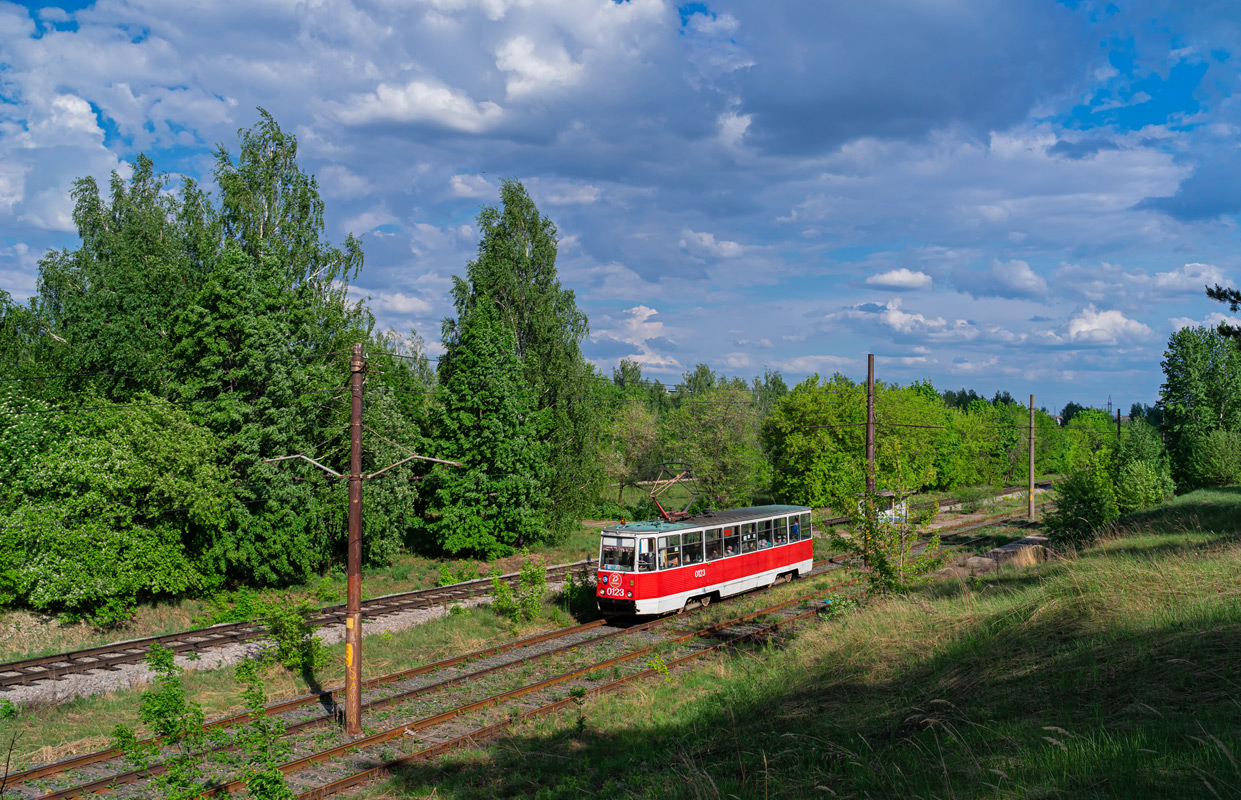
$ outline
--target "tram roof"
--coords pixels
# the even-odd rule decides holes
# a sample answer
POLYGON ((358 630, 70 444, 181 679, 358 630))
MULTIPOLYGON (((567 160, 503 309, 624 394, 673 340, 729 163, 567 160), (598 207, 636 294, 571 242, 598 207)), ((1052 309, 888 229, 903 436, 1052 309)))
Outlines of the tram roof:
POLYGON ((638 533, 671 532, 738 523, 753 519, 783 514, 808 513, 812 510, 808 507, 791 505, 766 505, 718 511, 702 512, 678 521, 670 522, 657 520, 628 522, 604 528, 604 533, 611 535, 626 533, 638 533))

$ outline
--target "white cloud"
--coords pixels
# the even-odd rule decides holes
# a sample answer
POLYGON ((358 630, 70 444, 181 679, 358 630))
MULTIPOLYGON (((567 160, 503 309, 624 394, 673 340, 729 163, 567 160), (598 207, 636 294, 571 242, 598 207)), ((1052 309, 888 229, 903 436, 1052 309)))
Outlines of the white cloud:
POLYGON ((539 198, 546 203, 553 205, 588 205, 596 202, 602 197, 602 191, 599 187, 589 184, 560 183, 541 186, 535 181, 531 181, 530 184, 538 187, 537 192, 539 198))
POLYGON ((433 305, 421 297, 408 295, 398 292, 381 292, 372 298, 384 310, 399 314, 410 315, 426 315, 433 309, 433 305))
POLYGON ((566 51, 561 47, 544 48, 544 55, 535 54, 536 44, 527 36, 521 35, 508 41, 496 51, 496 66, 503 71, 510 73, 506 83, 506 92, 509 98, 517 98, 545 91, 552 87, 573 85, 581 79, 583 68, 581 64, 575 63, 566 51))
POLYGON ((1210 329, 1216 329, 1222 322, 1234 327, 1241 327, 1241 317, 1233 316, 1218 312, 1213 312, 1200 319, 1194 319, 1187 317, 1174 317, 1167 320, 1171 330, 1176 331, 1188 327, 1206 327, 1210 329))
POLYGON ((466 174, 460 174, 451 176, 450 183, 453 195, 457 197, 495 199, 498 195, 497 187, 480 175, 466 174))
POLYGON ((1067 332, 1069 341, 1096 344, 1114 344, 1146 339, 1152 335, 1152 331, 1146 324, 1126 318, 1120 311, 1114 310, 1099 311, 1092 305, 1088 305, 1069 321, 1067 332))
POLYGON ((0 162, 0 209, 12 211, 15 204, 23 200, 25 195, 25 178, 28 168, 20 164, 9 161, 10 162, 0 162))
POLYGON ((993 259, 990 266, 990 275, 995 285, 1004 296, 1017 295, 1032 296, 1045 294, 1048 288, 1046 280, 1032 270, 1027 262, 1017 259, 1006 262, 1001 262, 997 259, 993 259))
POLYGON ((372 191, 372 187, 368 180, 340 164, 331 164, 319 170, 316 176, 325 196, 352 199, 361 197, 372 191))
POLYGON ((870 276, 864 281, 868 285, 894 289, 929 289, 932 284, 931 276, 919 271, 913 271, 907 268, 901 268, 894 270, 870 276))
POLYGON ((338 108, 336 114, 343 123, 354 125, 387 122, 430 122, 452 130, 468 133, 481 133, 494 127, 504 118, 504 110, 492 101, 477 102, 464 93, 446 86, 413 79, 402 87, 382 83, 370 94, 355 96, 348 104, 338 108))
POLYGON ((1152 283, 1155 288, 1161 291, 1168 291, 1194 293, 1202 293, 1206 285, 1227 284, 1228 276, 1217 266, 1193 262, 1185 264, 1179 269, 1167 272, 1160 272, 1153 275, 1152 283))
POLYGON ((777 365, 779 369, 791 375, 816 373, 821 374, 849 369, 854 366, 854 359, 832 355, 804 355, 790 358, 780 361, 777 365))
POLYGON ((746 251, 746 247, 734 241, 724 240, 717 240, 713 234, 704 232, 697 232, 687 228, 682 231, 682 237, 678 243, 679 247, 697 255, 719 258, 733 258, 743 255, 746 251))

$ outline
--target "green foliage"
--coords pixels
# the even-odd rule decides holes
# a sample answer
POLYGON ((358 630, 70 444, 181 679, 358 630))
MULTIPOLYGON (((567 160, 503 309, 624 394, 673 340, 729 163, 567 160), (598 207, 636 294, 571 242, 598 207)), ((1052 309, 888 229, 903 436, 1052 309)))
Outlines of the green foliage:
POLYGON ((593 616, 597 610, 596 583, 590 575, 585 574, 578 576, 570 572, 566 577, 561 593, 560 601, 568 613, 577 617, 593 616))
POLYGON ((518 360, 513 336, 490 301, 478 300, 463 321, 440 364, 441 405, 434 415, 438 456, 463 465, 433 470, 425 481, 426 526, 433 542, 448 553, 470 553, 486 559, 509 553, 517 547, 546 538, 551 519, 549 515, 547 413, 538 411, 522 382, 522 367, 518 360))
POLYGON ((155 674, 155 687, 143 692, 137 717, 160 742, 140 742, 133 728, 118 724, 113 732, 113 746, 122 750, 127 760, 137 768, 143 769, 151 765, 161 752, 161 747, 172 752, 163 758, 164 772, 154 778, 162 797, 172 800, 184 800, 197 796, 209 783, 204 760, 212 741, 202 727, 205 720, 201 706, 189 699, 180 680, 181 668, 175 665, 173 652, 157 643, 152 645, 147 657, 147 664, 155 674))
POLYGON ((861 500, 854 505, 846 531, 833 530, 831 534, 832 545, 840 549, 856 553, 866 570, 867 583, 873 591, 899 591, 907 588, 920 576, 942 563, 938 535, 933 535, 921 554, 914 554, 914 548, 919 544, 918 525, 935 512, 929 510, 920 515, 912 512, 904 519, 884 513, 889 498, 866 492, 861 500))
POLYGON ((324 659, 324 646, 315 634, 316 627, 309 621, 318 614, 318 609, 307 601, 297 603, 276 600, 268 603, 262 619, 273 647, 266 655, 267 660, 277 663, 289 670, 304 673, 311 673, 324 659))
MULTIPOLYGON (((532 522, 537 520, 543 531, 526 523, 517 541, 534 541, 566 531, 592 506, 602 486, 602 464, 595 458, 582 456, 600 451, 604 423, 596 400, 602 389, 593 368, 582 356, 580 346, 588 333, 587 317, 578 309, 573 291, 561 288, 555 265, 557 246, 555 224, 541 215, 521 183, 506 179, 501 186, 501 207, 485 206, 477 217, 481 235, 477 258, 468 265, 465 279, 454 278, 453 296, 458 319, 444 321, 442 336, 447 353, 441 361, 441 382, 446 384, 445 367, 468 345, 463 341, 476 313, 495 320, 483 324, 496 326, 510 335, 515 384, 506 387, 514 404, 524 404, 542 447, 538 480, 522 488, 532 522)), ((496 369, 506 374, 512 369, 507 365, 496 369)), ((527 431, 510 431, 511 435, 526 436, 527 431)), ((461 389, 446 390, 450 397, 461 389)))
POLYGON ((436 585, 440 587, 453 585, 477 579, 479 575, 478 565, 470 563, 465 563, 454 569, 450 563, 446 563, 441 566, 436 585))
POLYGON ((1216 429, 1198 437, 1192 444, 1190 470, 1195 477, 1198 484, 1208 486, 1225 486, 1241 482, 1241 429, 1236 430, 1216 429))
POLYGON ((717 509, 748 505, 770 482, 770 469, 759 445, 759 419, 752 394, 746 389, 728 388, 701 388, 666 415, 667 440, 665 452, 691 465, 697 486, 703 494, 703 501, 717 509))
POLYGON ((608 430, 607 447, 603 455, 606 470, 610 479, 616 482, 618 486, 616 504, 621 505, 625 487, 635 486, 643 479, 649 480, 660 459, 660 434, 656 415, 641 397, 631 396, 623 400, 611 418, 608 430))
POLYGON ((498 577, 492 577, 492 607, 496 614, 517 623, 533 620, 539 615, 547 584, 547 570, 542 558, 532 558, 527 555, 518 576, 516 589, 498 577))
POLYGON ((257 800, 291 800, 297 795, 288 785, 279 767, 292 752, 292 746, 285 738, 286 727, 283 720, 269 718, 266 708, 267 697, 257 661, 247 660, 238 665, 235 673, 244 686, 241 698, 252 720, 233 735, 232 745, 240 750, 246 768, 242 778, 246 783, 248 796, 257 800))
POLYGON ((1162 364, 1165 376, 1158 405, 1163 414, 1163 431, 1166 435, 1173 479, 1182 490, 1205 485, 1207 478, 1200 470, 1205 464, 1196 454, 1212 430, 1241 430, 1241 351, 1217 331, 1198 327, 1178 330, 1170 336, 1162 364))
POLYGON ((647 668, 666 678, 669 676, 669 668, 661 654, 657 653, 647 659, 646 664, 647 668))
POLYGON ((1119 509, 1111 472, 1111 451, 1105 448, 1088 455, 1055 488, 1057 507, 1046 515, 1045 524, 1049 533, 1049 541, 1054 545, 1065 547, 1082 547, 1094 541, 1100 528, 1119 517, 1119 509))
MULTIPOLYGON (((1026 476, 1029 458, 1029 409, 1010 402, 991 403, 976 397, 964 409, 947 405, 929 382, 905 386, 876 385, 876 481, 879 490, 954 489, 961 486, 1001 485, 1026 476)), ((865 486, 866 387, 837 374, 825 382, 815 375, 793 389, 763 422, 763 442, 774 469, 773 488, 776 498, 832 508, 842 514, 850 514, 865 486)), ((1036 472, 1059 472, 1068 447, 1062 434, 1047 430, 1055 425, 1044 411, 1036 411, 1036 472)))
POLYGON ((1126 461, 1118 469, 1116 480, 1116 500, 1119 511, 1125 513, 1152 507, 1164 501, 1172 495, 1175 488, 1167 468, 1163 462, 1138 458, 1126 461))
POLYGON ((135 399, 149 404, 138 408, 104 409, 85 415, 38 415, 48 420, 30 424, 23 413, 39 409, 35 400, 16 411, 12 402, 0 409, 18 422, 0 435, 5 447, 27 454, 11 471, 1 492, 0 535, 5 545, 0 561, 0 593, 11 602, 17 599, 39 610, 62 611, 106 625, 126 620, 138 598, 175 595, 202 588, 211 582, 199 563, 199 543, 225 519, 234 503, 226 472, 215 464, 219 443, 208 429, 191 421, 184 410, 141 394, 135 399))

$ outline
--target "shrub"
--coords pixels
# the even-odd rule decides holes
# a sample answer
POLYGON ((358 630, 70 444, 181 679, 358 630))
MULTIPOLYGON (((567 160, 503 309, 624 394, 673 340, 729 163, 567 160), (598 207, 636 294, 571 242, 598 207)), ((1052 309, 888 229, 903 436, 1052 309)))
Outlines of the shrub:
POLYGON ((1092 453, 1055 488, 1057 508, 1046 515, 1045 521, 1051 544, 1073 547, 1083 546, 1095 540, 1098 529, 1120 516, 1112 478, 1109 472, 1110 451, 1104 449, 1092 453))
POLYGON ((155 687, 143 692, 137 716, 159 742, 141 742, 132 728, 118 723, 112 734, 114 746, 122 750, 127 760, 137 768, 147 768, 161 755, 161 746, 172 750, 163 760, 164 770, 155 780, 160 790, 160 796, 172 800, 179 800, 197 797, 209 779, 203 765, 211 742, 203 726, 205 715, 200 705, 189 699, 180 679, 182 669, 175 664, 173 651, 155 642, 151 647, 146 659, 149 668, 156 674, 155 687))
POLYGON ((1116 483, 1116 500, 1120 512, 1125 513, 1154 506, 1172 495, 1175 487, 1166 463, 1141 459, 1128 461, 1119 468, 1116 483))
POLYGON ((322 662, 324 655, 323 643, 315 636, 316 627, 309 620, 319 612, 308 600, 294 604, 277 600, 267 603, 263 621, 274 647, 267 655, 268 660, 280 664, 290 671, 309 673, 322 662))
POLYGON ((538 616, 547 583, 547 571, 542 558, 532 558, 527 555, 519 574, 516 590, 509 584, 496 575, 492 577, 493 591, 492 608, 497 614, 514 622, 530 621, 538 616))
POLYGON ((596 590, 596 583, 589 575, 583 574, 580 578, 569 572, 561 592, 561 601, 566 611, 573 615, 580 617, 592 615, 597 609, 596 590))
POLYGON ((1198 440, 1193 447, 1192 471, 1203 485, 1214 486, 1222 486, 1241 482, 1241 431, 1218 429, 1210 432, 1198 440))

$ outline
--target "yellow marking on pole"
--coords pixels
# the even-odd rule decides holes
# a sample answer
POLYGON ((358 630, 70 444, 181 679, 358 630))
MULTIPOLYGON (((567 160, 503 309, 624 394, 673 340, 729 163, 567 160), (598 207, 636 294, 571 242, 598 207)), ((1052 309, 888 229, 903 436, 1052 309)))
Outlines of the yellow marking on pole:
POLYGON ((347 629, 352 630, 354 626, 354 622, 352 616, 347 616, 345 620, 345 624, 347 629))

